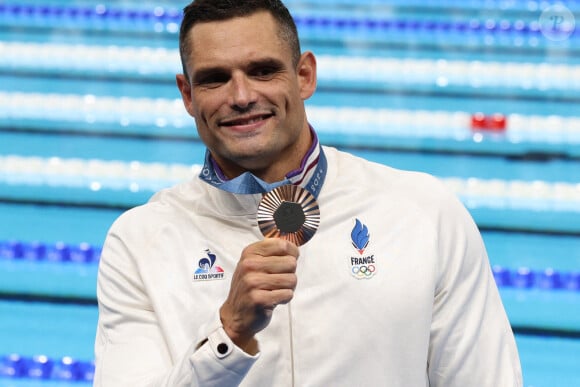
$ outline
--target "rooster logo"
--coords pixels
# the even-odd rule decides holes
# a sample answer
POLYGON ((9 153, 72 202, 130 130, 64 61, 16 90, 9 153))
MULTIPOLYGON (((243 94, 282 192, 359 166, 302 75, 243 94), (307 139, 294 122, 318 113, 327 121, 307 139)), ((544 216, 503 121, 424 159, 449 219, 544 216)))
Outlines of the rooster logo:
POLYGON ((223 269, 218 265, 214 266, 216 259, 216 255, 212 253, 208 248, 206 251, 207 257, 201 258, 198 264, 199 268, 195 272, 195 274, 208 273, 222 273, 223 269))

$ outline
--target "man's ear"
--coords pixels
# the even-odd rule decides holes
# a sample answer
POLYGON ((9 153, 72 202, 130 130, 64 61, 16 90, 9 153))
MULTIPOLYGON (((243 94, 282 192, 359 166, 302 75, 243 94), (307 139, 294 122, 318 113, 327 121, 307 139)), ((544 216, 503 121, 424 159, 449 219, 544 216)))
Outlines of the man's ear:
POLYGON ((191 90, 191 86, 187 78, 184 74, 176 74, 176 80, 177 86, 181 94, 182 100, 186 110, 191 116, 195 118, 192 102, 191 90))
POLYGON ((297 73, 299 82, 300 94, 303 100, 310 98, 314 93, 316 89, 317 83, 317 68, 316 59, 313 53, 309 51, 302 53, 297 69, 297 73))

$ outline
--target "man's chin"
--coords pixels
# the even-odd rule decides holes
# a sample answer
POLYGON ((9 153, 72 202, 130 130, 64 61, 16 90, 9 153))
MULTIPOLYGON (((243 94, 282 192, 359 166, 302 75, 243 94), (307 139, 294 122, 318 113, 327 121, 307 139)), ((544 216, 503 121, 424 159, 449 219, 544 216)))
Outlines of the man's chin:
POLYGON ((279 152, 266 151, 260 150, 254 150, 252 151, 238 152, 232 155, 229 160, 241 168, 245 170, 256 171, 261 171, 266 169, 270 167, 277 158, 279 156, 279 152))

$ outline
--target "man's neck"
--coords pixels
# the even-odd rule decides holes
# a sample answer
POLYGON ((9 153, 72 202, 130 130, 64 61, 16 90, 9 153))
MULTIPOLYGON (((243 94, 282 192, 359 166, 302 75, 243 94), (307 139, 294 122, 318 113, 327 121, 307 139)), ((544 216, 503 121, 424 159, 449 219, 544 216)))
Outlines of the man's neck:
POLYGON ((326 172, 326 160, 316 135, 312 130, 312 144, 300 162, 298 168, 288 172, 280 178, 272 182, 268 182, 253 174, 249 170, 229 180, 223 173, 218 165, 213 159, 208 150, 206 153, 206 160, 199 177, 209 184, 226 191, 239 194, 252 194, 269 192, 271 189, 284 184, 293 184, 301 186, 307 189, 316 196, 321 188, 326 172))

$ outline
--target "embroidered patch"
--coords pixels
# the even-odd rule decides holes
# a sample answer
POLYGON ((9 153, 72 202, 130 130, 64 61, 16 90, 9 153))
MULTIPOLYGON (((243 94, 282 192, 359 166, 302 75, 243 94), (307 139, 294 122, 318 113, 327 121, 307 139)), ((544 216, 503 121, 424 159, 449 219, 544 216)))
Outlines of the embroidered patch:
POLYGON ((365 250, 368 246, 370 241, 370 235, 367 226, 362 223, 359 219, 355 219, 355 224, 351 232, 351 243, 359 255, 350 257, 350 271, 352 276, 358 279, 368 279, 373 277, 376 272, 376 264, 374 254, 368 255, 364 255, 365 250))
POLYGON ((203 281, 223 279, 225 275, 224 270, 220 266, 215 264, 216 260, 216 255, 212 253, 209 249, 205 250, 207 256, 200 259, 198 263, 198 267, 195 271, 193 277, 193 281, 203 281))

